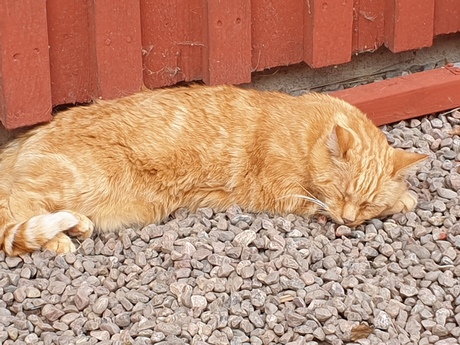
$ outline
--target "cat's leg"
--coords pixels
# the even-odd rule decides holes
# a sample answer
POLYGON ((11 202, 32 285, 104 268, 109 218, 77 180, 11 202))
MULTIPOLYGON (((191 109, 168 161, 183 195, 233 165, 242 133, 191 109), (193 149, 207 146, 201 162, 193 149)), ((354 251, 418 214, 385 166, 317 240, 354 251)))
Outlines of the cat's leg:
POLYGON ((397 213, 405 213, 414 210, 417 203, 418 198, 415 192, 411 191, 408 190, 403 193, 398 201, 391 207, 383 211, 379 216, 382 217, 388 216, 397 213))
POLYGON ((65 229, 73 228, 79 224, 79 220, 71 214, 66 212, 59 212, 55 213, 41 214, 32 217, 25 221, 16 222, 11 218, 8 219, 8 223, 4 224, 1 230, 0 249, 2 249, 9 255, 17 255, 38 250, 45 244, 65 229))
POLYGON ((69 236, 78 238, 79 240, 83 240, 87 238, 91 237, 94 230, 94 225, 92 221, 87 217, 81 214, 66 210, 64 212, 71 214, 79 220, 78 224, 70 228, 66 232, 67 234, 60 232, 53 238, 47 242, 42 246, 44 249, 48 249, 54 251, 59 254, 70 252, 75 252, 76 248, 74 244, 69 236))
POLYGON ((69 211, 60 211, 55 213, 46 213, 31 217, 29 220, 6 226, 3 230, 3 237, 0 243, 0 249, 4 249, 7 254, 13 256, 46 248, 61 253, 75 251, 75 247, 70 238, 62 232, 68 232, 71 236, 75 236, 81 239, 91 236, 95 225, 85 216, 69 211))
POLYGON ((79 219, 79 223, 75 226, 67 230, 68 235, 75 237, 81 240, 91 237, 92 234, 94 230, 94 223, 87 217, 81 214, 66 210, 65 212, 69 212, 70 213, 78 219, 79 219))
POLYGON ((14 178, 9 179, 1 177, 0 182, 0 250, 2 249, 9 255, 17 255, 38 250, 44 247, 57 249, 61 252, 75 250, 65 232, 80 238, 86 238, 90 236, 94 228, 93 223, 86 217, 72 211, 62 211, 62 209, 73 208, 80 202, 80 186, 86 186, 84 176, 72 160, 67 156, 56 154, 45 154, 37 152, 8 160, 8 156, 0 161, 0 171, 5 171, 14 178))
MULTIPOLYGON (((72 227, 67 230, 67 234, 73 237, 75 237, 81 240, 88 238, 92 235, 94 228, 94 224, 90 219, 83 215, 71 211, 62 211, 59 213, 67 213, 72 215, 79 220, 78 224, 72 227)), ((76 251, 76 247, 69 236, 62 232, 60 232, 53 238, 44 244, 41 248, 48 249, 54 251, 59 254, 76 251)))
POLYGON ((54 251, 59 254, 76 251, 76 247, 69 236, 79 238, 77 239, 83 240, 90 237, 94 230, 94 225, 92 221, 84 215, 70 211, 66 210, 49 215, 55 215, 59 214, 60 216, 67 217, 72 216, 77 219, 77 223, 73 226, 69 227, 71 223, 65 224, 60 223, 61 231, 65 231, 67 234, 63 232, 59 232, 52 238, 43 244, 42 247, 44 249, 48 249, 54 251))

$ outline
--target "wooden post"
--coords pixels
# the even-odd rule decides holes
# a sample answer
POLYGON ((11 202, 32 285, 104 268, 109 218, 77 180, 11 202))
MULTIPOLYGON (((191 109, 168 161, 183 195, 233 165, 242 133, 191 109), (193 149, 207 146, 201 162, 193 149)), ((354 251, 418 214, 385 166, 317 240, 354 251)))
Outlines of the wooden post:
POLYGON ((306 0, 304 5, 305 9, 304 32, 304 61, 311 67, 315 68, 344 63, 351 60, 352 50, 353 7, 353 0, 344 0, 340 1, 328 0, 306 0))
POLYGON ((204 41, 205 46, 203 50, 203 80, 208 84, 218 84, 222 83, 231 84, 237 84, 251 82, 251 13, 250 2, 246 0, 233 0, 229 1, 213 0, 203 0, 206 5, 203 7, 204 41))
POLYGON ((51 98, 48 41, 46 17, 46 0, 1 0, 0 5, 0 110, 1 121, 6 129, 12 129, 47 121, 51 119, 51 98))
POLYGON ((202 0, 141 0, 142 48, 144 67, 144 82, 147 87, 152 88, 175 84, 181 81, 197 80, 202 78, 202 51, 204 43, 202 35, 202 0))
POLYGON ((50 51, 50 65, 52 88, 52 97, 53 105, 83 103, 88 102, 99 96, 97 85, 96 57, 93 37, 90 29, 93 16, 93 6, 87 1, 73 1, 47 0, 48 28, 50 51))
POLYGON ((345 100, 356 106, 370 117, 369 118, 377 125, 380 125, 455 108, 460 106, 460 67, 446 67, 390 79, 361 86, 331 93, 331 95, 345 100))
POLYGON ((386 0, 385 21, 385 45, 393 52, 398 52, 425 47, 428 47, 432 45, 434 30, 434 0, 386 0))
POLYGON ((303 0, 251 0, 252 25, 251 29, 252 41, 252 70, 261 70, 272 67, 281 66, 297 63, 303 61, 303 48, 304 2, 303 0))
POLYGON ((435 12, 434 33, 435 35, 452 33, 460 31, 460 4, 458 0, 435 0, 435 12))
POLYGON ((93 31, 93 39, 95 40, 97 80, 97 85, 100 97, 105 98, 117 98, 140 90, 142 86, 142 62, 141 39, 140 8, 139 0, 98 0, 93 2, 94 6, 93 31))
POLYGON ((354 15, 353 40, 353 51, 358 52, 373 51, 379 48, 383 44, 384 38, 384 19, 385 1, 365 0, 355 0, 354 15))

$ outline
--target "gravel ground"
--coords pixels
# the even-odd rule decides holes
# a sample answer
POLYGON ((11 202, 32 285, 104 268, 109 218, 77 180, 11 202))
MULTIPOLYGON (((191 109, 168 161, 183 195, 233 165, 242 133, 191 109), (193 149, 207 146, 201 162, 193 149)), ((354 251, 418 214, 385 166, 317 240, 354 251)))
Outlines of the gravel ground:
POLYGON ((420 202, 415 212, 395 215, 389 219, 372 221, 355 229, 335 225, 323 218, 308 220, 297 216, 275 217, 265 214, 248 214, 235 207, 223 214, 205 208, 192 215, 182 208, 165 223, 84 240, 76 253, 59 256, 47 251, 16 257, 6 257, 0 252, 0 344, 6 344, 241 344, 347 344, 354 340, 361 344, 460 344, 460 234, 459 175, 460 137, 449 133, 454 126, 460 124, 459 111, 381 127, 395 147, 431 154, 431 160, 409 181, 419 196, 420 202))

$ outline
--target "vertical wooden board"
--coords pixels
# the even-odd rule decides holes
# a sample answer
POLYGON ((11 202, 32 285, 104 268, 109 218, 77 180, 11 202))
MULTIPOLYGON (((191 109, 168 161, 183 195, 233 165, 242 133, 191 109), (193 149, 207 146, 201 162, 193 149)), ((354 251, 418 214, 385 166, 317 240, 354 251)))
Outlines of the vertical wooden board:
POLYGON ((60 0, 47 0, 48 28, 50 51, 50 65, 53 105, 82 102, 87 102, 99 96, 97 88, 96 59, 93 32, 90 32, 91 22, 94 18, 93 7, 90 3, 91 0, 69 0, 64 2, 60 0))
POLYGON ((204 0, 205 3, 203 17, 205 44, 203 51, 203 80, 208 84, 239 84, 251 81, 251 13, 250 2, 246 0, 234 0, 230 1, 212 0, 204 0))
POLYGON ((251 4, 252 28, 251 26, 252 48, 252 69, 255 71, 277 66, 299 63, 303 60, 303 24, 304 0, 252 0, 251 4))
POLYGON ((204 44, 202 37, 202 0, 141 0, 142 45, 144 74, 144 82, 147 87, 152 88, 167 85, 171 85, 181 81, 188 81, 201 79, 202 73, 202 51, 204 44))
POLYGON ((431 46, 433 41, 434 27, 434 0, 386 0, 385 21, 385 43, 392 52, 398 52, 425 47, 431 46))
POLYGON ((140 90, 142 86, 142 59, 141 40, 140 7, 139 0, 98 0, 93 2, 94 10, 94 34, 96 54, 97 84, 100 97, 105 98, 117 98, 140 90))
POLYGON ((353 8, 353 0, 344 0, 340 1, 328 0, 306 0, 305 8, 304 45, 304 61, 311 67, 315 68, 344 63, 350 61, 352 52, 353 8))
POLYGON ((384 21, 385 1, 379 0, 355 0, 354 10, 353 47, 353 52, 371 52, 379 48, 383 44, 384 38, 384 21))
POLYGON ((460 2, 457 0, 435 0, 435 11, 434 30, 434 34, 436 35, 452 33, 460 31, 460 2))
POLYGON ((46 19, 46 0, 25 0, 21 1, 11 0, 2 0, 0 4, 0 76, 1 92, 0 96, 1 110, 1 121, 6 129, 12 129, 51 120, 51 96, 47 30, 46 19))

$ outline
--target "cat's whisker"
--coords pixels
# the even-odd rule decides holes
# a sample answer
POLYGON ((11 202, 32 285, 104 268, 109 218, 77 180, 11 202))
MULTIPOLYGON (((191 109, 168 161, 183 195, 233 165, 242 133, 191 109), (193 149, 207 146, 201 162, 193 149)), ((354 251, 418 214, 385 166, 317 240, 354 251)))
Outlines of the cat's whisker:
POLYGON ((316 199, 312 193, 307 190, 303 185, 298 182, 295 183, 307 194, 311 197, 315 199, 316 199))
POLYGON ((328 206, 324 203, 318 199, 309 191, 303 186, 298 182, 296 183, 298 184, 300 188, 302 188, 304 192, 308 194, 308 196, 314 199, 319 201, 321 203, 325 205, 324 210, 328 210, 328 206))
POLYGON ((278 198, 277 199, 277 200, 292 197, 300 198, 306 200, 307 200, 316 204, 325 210, 327 210, 329 209, 327 205, 323 202, 315 198, 307 196, 296 194, 291 194, 293 195, 288 195, 278 198))

